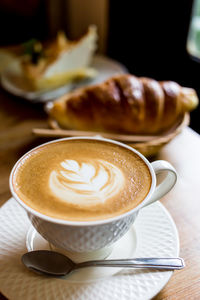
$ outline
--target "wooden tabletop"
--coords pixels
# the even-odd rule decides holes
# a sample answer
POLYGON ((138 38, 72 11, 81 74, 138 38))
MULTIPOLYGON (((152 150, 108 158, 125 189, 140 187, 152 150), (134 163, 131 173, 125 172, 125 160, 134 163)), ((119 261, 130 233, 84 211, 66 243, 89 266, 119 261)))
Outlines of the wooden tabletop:
MULTIPOLYGON (((176 300, 181 299, 200 299, 200 178, 200 136, 187 127, 184 131, 165 147, 155 159, 164 159, 170 162, 176 169, 178 173, 178 182, 172 191, 161 200, 172 216, 177 226, 180 239, 180 256, 184 258, 186 265, 185 269, 175 272, 166 286, 154 299, 171 299, 176 300)), ((32 148, 49 140, 44 138, 37 138, 31 134, 32 128, 37 127, 47 128, 46 116, 42 109, 41 105, 32 104, 23 100, 13 97, 0 89, 0 172, 1 176, 0 183, 0 205, 6 202, 11 196, 8 183, 9 174, 15 162, 26 152, 32 148)), ((6 299, 1 293, 0 300, 6 299)))

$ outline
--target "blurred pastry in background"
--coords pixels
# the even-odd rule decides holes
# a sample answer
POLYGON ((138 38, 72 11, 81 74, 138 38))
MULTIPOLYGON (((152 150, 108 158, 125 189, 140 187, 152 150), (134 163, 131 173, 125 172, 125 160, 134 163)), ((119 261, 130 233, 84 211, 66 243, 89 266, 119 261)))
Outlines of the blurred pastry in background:
POLYGON ((95 85, 79 89, 65 95, 53 102, 49 113, 51 118, 57 121, 60 127, 64 128, 80 130, 106 131, 130 134, 159 134, 171 128, 179 122, 186 112, 193 110, 198 104, 198 98, 196 92, 191 88, 182 87, 177 83, 170 81, 165 81, 159 82, 150 78, 141 78, 128 74, 123 74, 112 77, 100 84, 95 85))
POLYGON ((19 46, 13 46, 1 47, 0 50, 0 75, 6 67, 13 62, 23 54, 23 49, 22 45, 17 45, 19 46))
POLYGON ((48 89, 57 87, 73 81, 96 76, 97 71, 90 67, 90 64, 97 46, 97 30, 95 25, 89 27, 88 32, 78 40, 74 41, 68 40, 64 32, 58 32, 57 37, 53 41, 46 43, 42 43, 34 39, 29 41, 23 45, 24 49, 24 54, 21 60, 21 66, 23 75, 36 90, 48 89))

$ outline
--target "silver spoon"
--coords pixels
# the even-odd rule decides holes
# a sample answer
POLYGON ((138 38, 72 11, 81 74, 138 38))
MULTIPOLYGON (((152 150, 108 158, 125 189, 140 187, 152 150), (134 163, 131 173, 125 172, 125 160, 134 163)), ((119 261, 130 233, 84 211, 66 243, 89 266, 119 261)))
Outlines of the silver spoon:
POLYGON ((106 260, 98 260, 88 261, 80 263, 76 263, 64 255, 60 253, 52 251, 44 250, 39 250, 37 251, 32 251, 27 253, 22 256, 22 261, 26 267, 35 272, 44 274, 48 275, 59 276, 63 276, 68 274, 77 269, 82 268, 93 266, 96 267, 111 267, 134 268, 149 268, 153 269, 174 270, 176 269, 179 270, 185 267, 183 258, 140 258, 128 259, 106 260))

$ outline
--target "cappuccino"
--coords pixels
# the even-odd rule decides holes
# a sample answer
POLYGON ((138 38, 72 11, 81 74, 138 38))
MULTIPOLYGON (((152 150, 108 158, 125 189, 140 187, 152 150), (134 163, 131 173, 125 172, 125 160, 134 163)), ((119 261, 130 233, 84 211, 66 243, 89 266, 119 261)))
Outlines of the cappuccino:
POLYGON ((58 219, 73 221, 93 221, 111 218, 122 214, 134 208, 144 200, 150 190, 151 184, 151 175, 147 165, 137 154, 128 149, 112 143, 99 140, 81 139, 69 140, 62 140, 47 144, 34 149, 22 158, 17 165, 14 171, 12 180, 15 192, 24 203, 35 210, 45 215, 58 219))

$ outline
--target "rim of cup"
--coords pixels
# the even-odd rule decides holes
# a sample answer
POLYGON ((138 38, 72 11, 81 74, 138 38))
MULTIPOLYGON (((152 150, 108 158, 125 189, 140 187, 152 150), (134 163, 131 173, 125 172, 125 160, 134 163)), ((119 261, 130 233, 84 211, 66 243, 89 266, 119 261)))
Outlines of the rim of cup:
POLYGON ((156 186, 156 178, 155 173, 151 164, 140 152, 130 146, 114 140, 108 139, 101 137, 89 137, 85 136, 83 137, 67 137, 47 142, 33 148, 24 154, 21 158, 17 160, 11 171, 9 179, 9 184, 11 193, 14 198, 27 212, 32 214, 44 220, 52 223, 64 225, 79 226, 87 226, 100 225, 110 223, 124 218, 136 212, 148 203, 149 200, 152 195, 154 190, 156 186), (15 191, 13 185, 13 175, 20 162, 27 156, 32 152, 39 148, 49 144, 56 143, 61 141, 70 140, 81 140, 79 139, 86 140, 91 140, 102 141, 115 144, 128 149, 135 153, 144 161, 148 168, 150 172, 152 181, 150 189, 147 195, 144 199, 139 205, 132 209, 124 213, 111 218, 101 219, 103 220, 85 221, 72 221, 55 218, 41 213, 34 209, 30 207, 22 201, 15 191))

